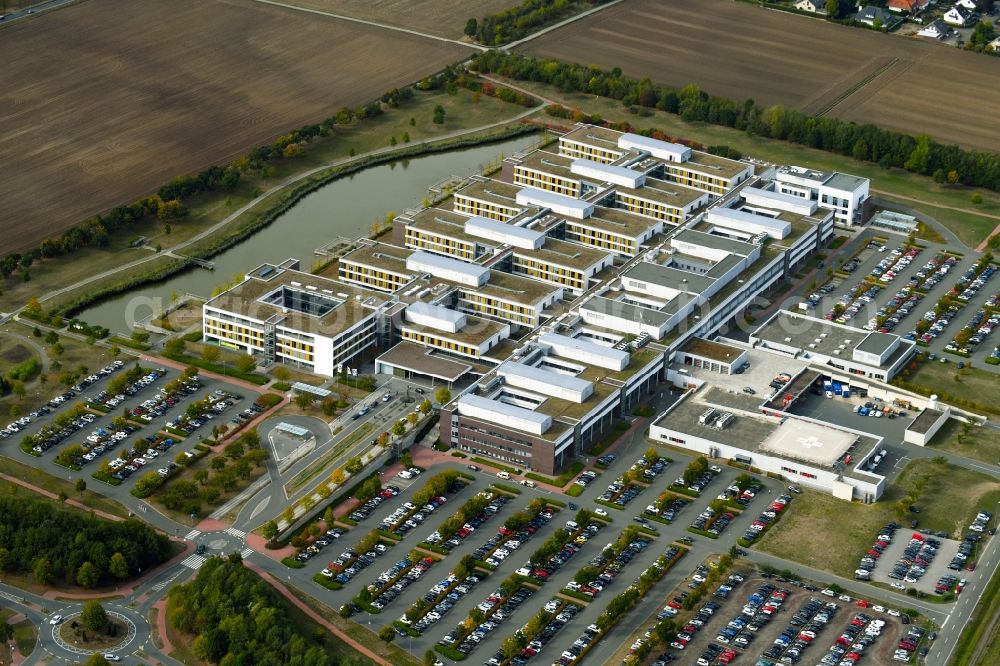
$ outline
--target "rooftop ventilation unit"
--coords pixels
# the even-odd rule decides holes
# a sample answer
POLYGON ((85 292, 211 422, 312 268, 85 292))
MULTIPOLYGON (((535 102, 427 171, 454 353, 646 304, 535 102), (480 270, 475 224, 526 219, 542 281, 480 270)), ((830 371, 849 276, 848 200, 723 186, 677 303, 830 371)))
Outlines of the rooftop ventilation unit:
POLYGON ((704 425, 710 425, 715 418, 716 412, 715 408, 709 408, 699 416, 699 424, 704 425))

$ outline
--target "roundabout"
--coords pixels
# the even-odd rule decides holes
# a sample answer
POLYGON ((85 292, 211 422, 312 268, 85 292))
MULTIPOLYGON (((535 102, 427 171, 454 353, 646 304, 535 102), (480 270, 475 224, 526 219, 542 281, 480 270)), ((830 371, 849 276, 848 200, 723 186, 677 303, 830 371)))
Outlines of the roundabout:
POLYGON ((82 613, 77 611, 67 616, 58 624, 51 627, 52 642, 54 646, 69 654, 79 656, 88 656, 99 653, 131 654, 138 646, 129 650, 130 646, 137 643, 136 639, 139 632, 138 625, 143 626, 148 634, 148 623, 133 611, 120 607, 115 607, 115 610, 107 610, 106 614, 110 623, 123 627, 122 636, 116 641, 110 641, 92 645, 80 645, 69 636, 63 635, 71 632, 73 623, 80 620, 82 613))

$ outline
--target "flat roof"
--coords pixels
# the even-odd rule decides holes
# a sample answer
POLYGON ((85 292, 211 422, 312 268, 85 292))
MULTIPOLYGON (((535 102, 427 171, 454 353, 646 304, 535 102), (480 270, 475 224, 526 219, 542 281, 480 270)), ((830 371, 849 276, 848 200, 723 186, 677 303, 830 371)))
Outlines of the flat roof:
POLYGON ((457 332, 451 332, 428 326, 406 321, 400 323, 399 328, 430 336, 450 339, 459 342, 477 346, 494 337, 509 325, 491 319, 475 316, 464 313, 457 313, 467 318, 466 325, 457 332))
POLYGON ((621 275, 621 276, 691 293, 702 293, 718 281, 714 278, 650 262, 640 262, 621 275))
POLYGON ((459 281, 464 285, 468 282, 481 283, 483 279, 487 279, 491 273, 490 269, 479 265, 470 263, 454 258, 432 253, 422 250, 408 251, 407 266, 415 273, 427 272, 436 277, 443 279, 459 281))
POLYGON ((619 139, 624 133, 602 127, 591 125, 582 125, 563 135, 560 139, 564 139, 571 140, 583 143, 590 143, 623 154, 630 150, 619 147, 618 143, 619 139))
POLYGON ((209 300, 205 305, 211 308, 234 313, 260 321, 275 319, 278 326, 328 337, 338 335, 372 314, 373 310, 387 302, 387 295, 378 291, 270 264, 265 264, 254 269, 251 277, 209 300), (338 303, 322 315, 316 316, 307 314, 275 304, 264 302, 262 298, 282 288, 333 300, 338 303))
POLYGON ((823 185, 830 188, 839 189, 852 192, 866 183, 868 179, 863 178, 840 172, 835 172, 823 185))
POLYGON ((423 209, 412 217, 412 221, 407 223, 407 227, 412 227, 433 233, 472 243, 477 243, 487 246, 494 246, 499 245, 492 242, 470 234, 465 231, 465 224, 469 220, 469 216, 438 208, 423 209))
POLYGON ((853 360, 853 351, 869 333, 863 330, 838 324, 822 319, 794 313, 780 309, 775 315, 754 332, 753 336, 767 342, 788 346, 807 352, 833 357, 840 357, 849 362, 853 360))
POLYGON ((596 296, 590 299, 582 305, 581 309, 599 313, 614 317, 661 326, 669 322, 670 314, 656 309, 636 305, 600 296, 596 296))
POLYGON ((441 357, 431 349, 408 341, 402 341, 378 357, 375 361, 382 362, 406 370, 438 378, 450 382, 456 381, 471 370, 471 366, 463 363, 441 357))
POLYGON ((699 246, 728 252, 742 256, 749 256, 759 247, 753 244, 701 231, 690 229, 681 229, 671 237, 670 243, 684 242, 699 246))
POLYGON ((787 419, 760 444, 761 450, 829 468, 844 456, 857 439, 857 435, 794 418, 787 419))
POLYGON ((535 150, 530 153, 519 160, 521 166, 532 169, 552 174, 579 182, 580 178, 577 174, 572 173, 571 166, 574 160, 568 157, 544 150, 535 150))
POLYGON ((486 180, 474 180, 466 186, 455 192, 455 195, 462 195, 520 209, 526 207, 516 202, 517 193, 523 189, 519 186, 492 179, 486 180))
POLYGON ((680 208, 686 207, 704 197, 705 193, 700 190, 686 187, 669 181, 652 178, 647 178, 643 187, 633 188, 619 185, 615 186, 616 191, 629 195, 647 199, 655 202, 680 208))
POLYGON ((522 206, 536 206, 550 209, 557 214, 569 216, 578 219, 589 217, 593 212, 594 204, 578 198, 534 187, 524 187, 518 193, 516 199, 522 206))
POLYGON ((663 223, 662 222, 630 213, 625 210, 601 206, 595 206, 590 218, 583 220, 567 220, 570 222, 607 232, 621 235, 631 238, 635 238, 644 234, 651 228, 663 223))
POLYGON ((681 349, 681 351, 690 354, 719 361, 725 363, 731 363, 745 353, 745 350, 702 338, 694 337, 689 340, 681 349))
POLYGON ((570 268, 584 270, 602 261, 611 253, 598 248, 568 241, 546 238, 542 247, 535 250, 523 250, 519 248, 514 249, 513 253, 570 268))
POLYGON ((509 244, 519 248, 536 249, 543 243, 545 235, 543 232, 478 216, 472 216, 466 223, 466 232, 475 236, 499 243, 509 244))
POLYGON ((413 250, 383 243, 362 244, 356 249, 342 256, 339 261, 355 263, 380 269, 412 276, 414 272, 407 269, 406 263, 413 250))
POLYGON ((693 150, 687 161, 681 163, 663 162, 667 167, 684 168, 710 176, 727 179, 735 177, 749 169, 752 169, 752 165, 742 162, 700 151, 693 150))
POLYGON ((887 351, 894 345, 898 343, 899 337, 895 335, 873 331, 868 334, 855 348, 859 351, 880 355, 887 351))
POLYGON ((925 434, 943 414, 943 411, 929 408, 924 408, 905 429, 921 434, 925 434))
POLYGON ((559 288, 551 284, 501 271, 493 270, 487 283, 477 288, 462 286, 473 292, 496 297, 517 303, 534 305, 540 301, 544 300, 559 288))

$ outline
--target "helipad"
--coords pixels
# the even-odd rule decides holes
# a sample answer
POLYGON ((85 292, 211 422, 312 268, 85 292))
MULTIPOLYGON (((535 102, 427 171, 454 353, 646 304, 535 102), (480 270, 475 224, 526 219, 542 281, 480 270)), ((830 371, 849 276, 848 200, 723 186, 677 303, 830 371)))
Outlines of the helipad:
POLYGON ((830 467, 847 452, 857 439, 857 435, 832 428, 796 419, 789 419, 771 433, 760 445, 761 450, 775 453, 790 458, 805 461, 825 467, 830 467))

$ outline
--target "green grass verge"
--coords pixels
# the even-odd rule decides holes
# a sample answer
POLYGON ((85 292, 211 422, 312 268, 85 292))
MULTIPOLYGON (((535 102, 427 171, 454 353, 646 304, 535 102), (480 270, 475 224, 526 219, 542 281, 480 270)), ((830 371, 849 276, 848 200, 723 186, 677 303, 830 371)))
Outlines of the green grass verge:
POLYGON ((440 654, 449 659, 455 661, 463 661, 468 657, 451 646, 447 646, 439 644, 435 644, 433 649, 440 654))
POLYGON ((302 569, 305 565, 294 558, 290 556, 282 559, 281 562, 287 567, 293 569, 302 569))
POLYGON ((129 338, 125 338, 120 336, 112 336, 107 339, 107 341, 112 344, 120 347, 122 346, 142 351, 147 351, 151 348, 150 344, 138 342, 129 338))
POLYGON ((261 386, 271 380, 269 378, 259 374, 242 372, 231 365, 227 364, 213 363, 207 362, 200 358, 186 354, 173 355, 164 353, 164 357, 187 365, 191 365, 220 375, 229 376, 236 378, 261 386))
POLYGON ((711 539, 718 539, 717 535, 711 533, 707 531, 688 526, 687 531, 692 533, 698 535, 704 536, 711 539))
POLYGON ((620 506, 608 501, 597 499, 592 500, 597 504, 613 509, 617 511, 623 511, 624 507, 620 506))
POLYGON ((521 470, 492 460, 474 456, 470 459, 476 463, 515 474, 520 474, 521 470))
POLYGON ((500 483, 491 483, 491 487, 506 493, 514 495, 520 495, 522 491, 517 487, 506 484, 500 483))
POLYGON ((525 477, 533 480, 542 482, 559 487, 563 486, 570 482, 576 475, 583 471, 584 467, 583 463, 579 461, 575 461, 557 477, 550 477, 532 472, 529 472, 524 475, 525 477))
POLYGON ((342 584, 330 578, 328 578, 321 573, 318 573, 313 576, 313 581, 327 589, 336 591, 343 588, 342 584))
POLYGON ((981 597, 972 615, 959 637, 950 666, 972 666, 980 664, 995 664, 997 656, 1000 655, 1000 632, 996 631, 997 618, 1000 617, 1000 576, 994 576, 981 597))
POLYGON ((577 497, 582 494, 585 489, 584 487, 574 483, 574 484, 564 491, 568 496, 573 497, 577 497))

